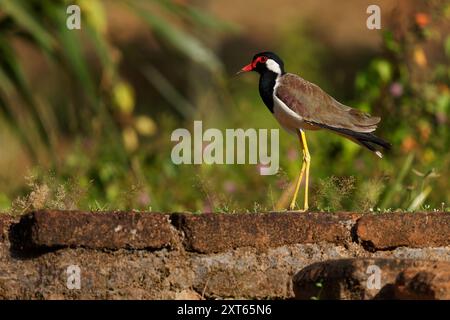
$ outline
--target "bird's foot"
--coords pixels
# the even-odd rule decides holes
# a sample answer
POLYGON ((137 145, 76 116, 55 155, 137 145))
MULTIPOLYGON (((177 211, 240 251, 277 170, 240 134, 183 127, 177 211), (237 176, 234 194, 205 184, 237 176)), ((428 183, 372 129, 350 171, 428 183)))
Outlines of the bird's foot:
POLYGON ((292 201, 289 207, 290 212, 291 211, 295 211, 295 207, 296 205, 295 201, 292 201))
POLYGON ((289 211, 293 211, 301 213, 303 213, 307 212, 309 208, 307 207, 309 206, 305 206, 303 209, 295 210, 295 203, 291 203, 289 207, 289 211))

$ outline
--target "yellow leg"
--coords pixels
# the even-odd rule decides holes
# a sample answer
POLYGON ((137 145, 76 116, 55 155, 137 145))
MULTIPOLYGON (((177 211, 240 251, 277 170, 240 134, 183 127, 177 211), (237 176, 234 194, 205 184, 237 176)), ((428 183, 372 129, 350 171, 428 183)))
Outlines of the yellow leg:
POLYGON ((304 207, 303 212, 307 211, 309 207, 308 204, 309 180, 310 158, 309 150, 307 144, 306 140, 306 136, 303 130, 300 130, 299 134, 298 134, 300 142, 300 147, 301 145, 303 151, 303 155, 302 166, 298 177, 294 194, 293 198, 290 205, 290 210, 294 210, 295 208, 297 196, 301 183, 301 182, 306 171, 305 184, 305 188, 304 207))
MULTIPOLYGON (((306 164, 304 160, 304 156, 303 155, 302 166, 300 172, 298 176, 296 186, 293 197, 292 201, 291 201, 289 209, 292 210, 294 210, 295 209, 297 196, 306 167, 306 164)), ((304 154, 304 149, 301 135, 302 134, 298 133, 299 140, 302 151, 304 154)))

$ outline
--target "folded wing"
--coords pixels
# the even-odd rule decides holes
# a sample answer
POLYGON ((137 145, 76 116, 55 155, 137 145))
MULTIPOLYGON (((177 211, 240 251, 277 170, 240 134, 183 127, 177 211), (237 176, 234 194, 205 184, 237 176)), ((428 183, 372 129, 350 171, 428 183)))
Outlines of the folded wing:
POLYGON ((275 95, 288 107, 302 117, 304 121, 310 124, 330 129, 334 128, 366 133, 375 131, 377 125, 380 121, 380 117, 373 117, 365 113, 342 104, 337 101, 326 93, 318 86, 305 80, 298 76, 293 74, 286 74, 278 80, 275 95))

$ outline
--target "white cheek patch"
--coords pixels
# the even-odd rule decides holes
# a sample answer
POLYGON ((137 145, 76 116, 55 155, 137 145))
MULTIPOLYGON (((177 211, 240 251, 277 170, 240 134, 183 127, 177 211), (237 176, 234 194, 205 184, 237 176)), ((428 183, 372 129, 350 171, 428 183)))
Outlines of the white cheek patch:
POLYGON ((266 62, 266 65, 269 70, 279 75, 281 74, 281 69, 278 63, 272 59, 268 59, 266 62))

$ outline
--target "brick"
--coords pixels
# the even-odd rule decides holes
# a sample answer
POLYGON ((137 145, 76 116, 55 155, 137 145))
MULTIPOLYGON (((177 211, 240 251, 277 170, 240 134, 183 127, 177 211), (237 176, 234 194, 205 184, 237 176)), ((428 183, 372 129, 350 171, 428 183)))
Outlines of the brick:
POLYGON ((30 222, 30 240, 32 245, 36 247, 83 247, 97 249, 118 249, 122 248, 137 249, 158 249, 169 246, 173 243, 175 234, 169 221, 168 215, 153 213, 120 212, 102 213, 73 211, 35 211, 29 216, 30 222))
POLYGON ((0 242, 5 241, 3 240, 7 239, 10 225, 13 223, 14 219, 15 218, 7 214, 0 213, 0 242))
POLYGON ((426 247, 431 247, 446 246, 450 245, 450 213, 446 212, 434 212, 432 213, 390 213, 375 215, 366 215, 360 218, 356 225, 356 234, 360 241, 366 249, 373 250, 387 250, 402 246, 419 248, 426 247))
POLYGON ((354 259, 346 259, 330 260, 309 265, 296 274, 293 279, 293 287, 296 299, 310 299, 314 297, 321 299, 344 299, 357 300, 380 299, 450 299, 450 262, 406 259, 366 258, 356 258, 354 259), (374 276, 374 266, 379 268, 379 288, 375 280, 368 278, 374 276))
POLYGON ((358 215, 347 213, 338 214, 316 213, 276 212, 272 213, 226 214, 209 213, 205 214, 175 214, 173 219, 185 235, 185 245, 188 250, 203 253, 219 252, 239 247, 249 246, 259 248, 266 248, 292 244, 326 242, 341 244, 351 241, 351 234, 348 226, 356 220, 358 215))

